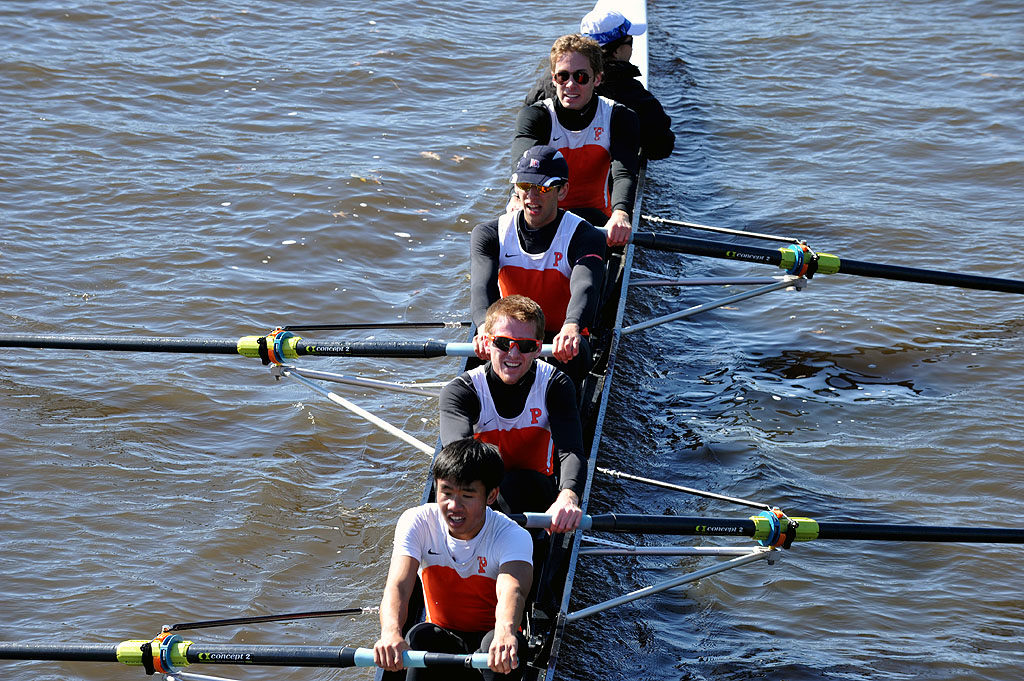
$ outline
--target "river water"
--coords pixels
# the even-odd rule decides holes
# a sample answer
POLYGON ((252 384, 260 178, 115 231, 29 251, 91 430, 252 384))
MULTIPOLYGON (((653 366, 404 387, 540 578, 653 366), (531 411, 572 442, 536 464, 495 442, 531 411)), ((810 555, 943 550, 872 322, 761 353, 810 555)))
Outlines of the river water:
MULTIPOLYGON (((468 230, 502 205, 514 115, 551 42, 589 9, 587 3, 364 3, 7 0, 0 7, 0 215, 0 316, 7 332, 236 338, 285 324, 466 318, 468 230)), ((429 459, 251 360, 221 356, 10 350, 0 369, 0 641, 110 642, 153 636, 165 622, 376 604, 385 578, 392 523, 420 494, 429 459)), ((1024 22, 1013 2, 787 0, 762 4, 671 0, 651 4, 651 86, 673 118, 678 147, 672 158, 651 164, 645 211, 657 216, 805 238, 814 249, 862 260, 1017 278, 1024 148, 1024 22)), ((601 463, 614 468, 767 503, 819 519, 1012 527, 1024 482, 1019 446, 1024 395, 1024 310, 1018 296, 820 275, 804 291, 779 293, 625 339, 601 463)), ((562 674, 568 679, 1018 679, 1020 674, 1024 570, 1014 546, 823 542, 795 547, 772 566, 747 567, 619 609, 569 630, 562 674)), ((195 633, 196 641, 372 645, 378 625, 370 615, 195 633)), ((593 559, 580 568, 576 607, 695 569, 691 558, 593 559)), ((590 510, 744 517, 749 510, 598 477, 590 510)), ((436 437, 436 406, 431 398, 336 389, 429 443, 436 437)), ((311 360, 304 365, 381 378, 443 381, 458 368, 454 361, 311 360)), ((140 670, 93 663, 3 662, 0 677, 15 680, 139 678, 140 670)), ((638 252, 638 269, 691 276, 775 274, 759 266, 638 252)), ((695 304, 724 291, 673 288, 633 292, 629 322, 695 304)), ((366 679, 367 670, 223 669, 204 672, 258 679, 366 679)))

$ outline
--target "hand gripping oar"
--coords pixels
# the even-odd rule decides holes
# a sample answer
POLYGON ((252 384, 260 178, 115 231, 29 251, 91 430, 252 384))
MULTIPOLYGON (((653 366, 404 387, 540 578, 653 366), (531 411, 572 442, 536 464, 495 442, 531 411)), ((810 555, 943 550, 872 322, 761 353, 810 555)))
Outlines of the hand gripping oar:
MULTIPOLYGON (((374 651, 370 648, 323 646, 216 644, 203 644, 184 640, 173 634, 159 640, 130 640, 114 644, 51 643, 22 643, 0 642, 0 659, 77 661, 90 662, 117 662, 145 667, 148 672, 171 673, 174 668, 194 664, 218 664, 317 667, 374 667, 374 651)), ((488 667, 487 652, 468 655, 450 654, 419 651, 404 651, 403 664, 407 667, 450 666, 481 669, 488 667)))
MULTIPOLYGON (((788 517, 776 509, 743 519, 730 519, 609 513, 583 516, 579 527, 584 530, 647 533, 673 535, 750 537, 766 546, 780 546, 787 548, 794 542, 803 542, 815 540, 855 540, 996 543, 1024 544, 1024 529, 908 525, 844 522, 821 522, 805 517, 788 517)), ((526 513, 510 516, 528 529, 550 527, 552 517, 548 514, 526 513)))
POLYGON ((810 277, 816 274, 843 274, 1010 293, 1024 294, 1024 281, 916 268, 843 259, 831 254, 812 252, 806 245, 794 244, 778 250, 653 232, 635 232, 630 241, 635 245, 656 250, 775 265, 791 274, 810 277))
MULTIPOLYGON (((266 336, 245 336, 235 341, 230 340, 195 338, 91 336, 25 334, 0 334, 0 347, 145 352, 208 354, 237 354, 247 357, 263 359, 265 363, 279 364, 286 360, 306 356, 393 358, 471 357, 475 355, 473 344, 468 342, 421 341, 396 341, 312 342, 280 329, 266 336)), ((553 350, 552 344, 544 344, 541 355, 550 356, 553 350)))

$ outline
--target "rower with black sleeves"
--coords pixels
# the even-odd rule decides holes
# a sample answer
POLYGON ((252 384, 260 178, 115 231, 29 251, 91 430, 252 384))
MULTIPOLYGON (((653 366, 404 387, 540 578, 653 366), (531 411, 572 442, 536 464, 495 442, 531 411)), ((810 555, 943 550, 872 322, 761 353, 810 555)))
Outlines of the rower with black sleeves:
MULTIPOLYGON (((640 144, 643 155, 648 160, 659 160, 669 157, 674 148, 675 135, 671 129, 671 121, 660 102, 638 79, 641 75, 640 70, 631 61, 633 37, 646 33, 646 23, 638 21, 632 21, 619 12, 597 7, 582 18, 579 32, 585 37, 593 39, 601 45, 604 56, 604 69, 601 81, 595 90, 596 94, 623 104, 636 113, 640 124, 640 144)), ((555 82, 550 74, 545 74, 526 96, 525 103, 530 105, 545 99, 557 97, 555 82)))
MULTIPOLYGON (((471 237, 471 315, 480 329, 489 306, 504 295, 521 294, 538 302, 545 313, 545 337, 553 343, 553 357, 578 386, 589 368, 590 354, 587 333, 595 318, 603 286, 605 269, 605 239, 601 231, 579 217, 560 208, 560 203, 571 189, 568 165, 560 152, 549 146, 538 145, 527 150, 519 160, 510 179, 521 207, 474 228, 471 237)), ((474 341, 477 357, 487 360, 489 355, 484 337, 478 333, 474 341)))
POLYGON ((562 202, 563 207, 606 230, 608 246, 626 245, 632 230, 632 213, 637 192, 637 181, 640 165, 640 124, 636 113, 624 105, 595 94, 595 87, 601 83, 603 71, 603 53, 597 41, 575 34, 563 36, 554 42, 550 54, 550 65, 557 96, 522 108, 517 117, 511 157, 515 160, 534 145, 549 145, 559 149, 568 161, 570 186, 569 193, 562 202))
POLYGON ((575 529, 582 514, 580 504, 587 475, 581 422, 573 384, 566 375, 547 362, 538 361, 544 314, 537 303, 523 296, 513 295, 498 300, 488 310, 482 329, 482 337, 487 339, 489 361, 455 378, 442 389, 440 404, 441 442, 445 444, 472 436, 498 446, 505 466, 505 475, 500 485, 499 508, 507 513, 544 510, 553 517, 547 529, 553 532, 567 532, 575 529))

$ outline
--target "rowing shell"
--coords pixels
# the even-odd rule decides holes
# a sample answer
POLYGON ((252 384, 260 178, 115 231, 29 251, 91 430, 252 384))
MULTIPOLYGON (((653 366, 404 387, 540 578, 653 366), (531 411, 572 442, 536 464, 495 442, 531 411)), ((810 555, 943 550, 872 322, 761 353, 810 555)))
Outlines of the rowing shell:
MULTIPOLYGON (((580 502, 581 509, 586 513, 598 457, 603 427, 613 380, 626 301, 633 250, 632 245, 608 252, 605 285, 596 321, 591 328, 592 367, 581 386, 581 417, 585 449, 589 452, 586 482, 580 502)), ((538 585, 535 600, 527 605, 523 626, 529 649, 519 654, 526 668, 523 678, 533 680, 554 678, 567 622, 567 616, 581 544, 582 532, 553 536, 550 554, 543 564, 535 566, 534 582, 538 585)), ((600 4, 620 12, 632 21, 646 22, 646 6, 644 0, 618 0, 600 4)), ((644 75, 647 71, 646 34, 634 38, 633 60, 644 75)), ((639 173, 636 198, 632 213, 634 232, 639 226, 646 162, 643 162, 639 173)), ((405 627, 411 626, 423 618, 422 591, 417 587, 405 627)), ((422 501, 426 503, 434 499, 433 480, 428 474, 422 501)), ((387 681, 404 677, 404 672, 395 673, 378 670, 377 678, 387 681)))

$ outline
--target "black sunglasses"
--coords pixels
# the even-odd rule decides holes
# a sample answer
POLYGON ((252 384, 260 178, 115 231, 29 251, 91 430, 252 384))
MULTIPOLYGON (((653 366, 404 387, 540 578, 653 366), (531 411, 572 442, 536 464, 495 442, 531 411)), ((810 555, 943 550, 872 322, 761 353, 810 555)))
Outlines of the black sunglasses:
POLYGON ((566 71, 559 71, 553 74, 553 79, 559 84, 565 84, 570 78, 580 85, 585 85, 589 83, 591 76, 589 72, 581 69, 572 72, 566 71))

